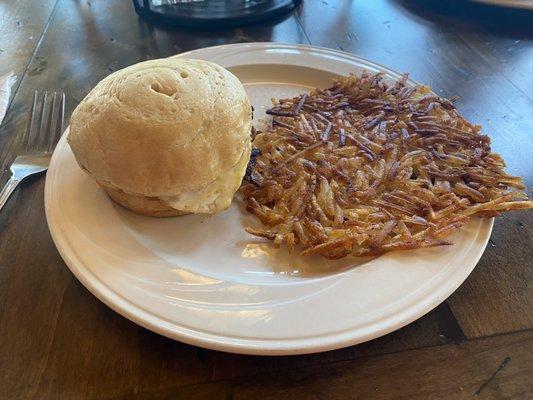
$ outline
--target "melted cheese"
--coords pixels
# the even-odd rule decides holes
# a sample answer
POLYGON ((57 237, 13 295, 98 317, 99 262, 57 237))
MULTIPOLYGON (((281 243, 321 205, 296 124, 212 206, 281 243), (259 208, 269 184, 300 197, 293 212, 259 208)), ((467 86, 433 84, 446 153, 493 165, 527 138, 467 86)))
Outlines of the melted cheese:
POLYGON ((233 196, 238 189, 241 183, 249 158, 249 150, 244 151, 236 165, 218 179, 206 186, 198 190, 184 193, 170 197, 160 197, 160 200, 164 202, 171 207, 177 210, 190 213, 206 213, 211 214, 225 209, 230 206, 233 196))

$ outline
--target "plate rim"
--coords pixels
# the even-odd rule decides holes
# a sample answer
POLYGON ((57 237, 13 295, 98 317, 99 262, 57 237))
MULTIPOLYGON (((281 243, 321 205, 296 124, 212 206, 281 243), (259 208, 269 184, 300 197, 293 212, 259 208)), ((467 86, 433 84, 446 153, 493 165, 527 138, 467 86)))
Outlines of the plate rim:
MULTIPOLYGON (((220 351, 254 355, 290 355, 314 353, 342 348, 371 340, 401 328, 416 320, 429 312, 444 301, 465 281, 477 264, 483 254, 491 234, 495 218, 488 220, 488 226, 479 236, 481 243, 478 253, 473 256, 471 265, 452 274, 449 279, 439 286, 433 296, 428 296, 390 318, 381 319, 367 326, 323 335, 319 338, 309 337, 294 339, 259 339, 235 338, 198 331, 173 323, 154 315, 115 292, 103 282, 95 278, 90 269, 86 268, 66 240, 65 234, 54 218, 57 218, 51 206, 54 194, 52 186, 52 174, 47 174, 44 194, 46 220, 54 243, 67 266, 79 281, 94 295, 101 301, 116 312, 142 327, 172 339, 192 345, 220 351)), ((230 48, 249 47, 292 48, 297 50, 320 51, 363 62, 399 76, 398 72, 350 53, 316 46, 266 42, 228 44, 203 48, 179 54, 179 56, 187 56, 200 51, 230 48)), ((50 170, 53 174, 55 165, 58 158, 58 152, 54 151, 50 165, 50 170)), ((70 127, 67 127, 61 140, 64 141, 70 127)))

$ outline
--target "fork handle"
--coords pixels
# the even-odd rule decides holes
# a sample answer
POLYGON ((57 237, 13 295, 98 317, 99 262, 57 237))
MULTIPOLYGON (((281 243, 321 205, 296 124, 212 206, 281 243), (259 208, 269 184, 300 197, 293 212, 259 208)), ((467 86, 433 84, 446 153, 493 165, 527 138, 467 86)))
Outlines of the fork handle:
POLYGON ((18 185, 21 181, 22 180, 10 178, 5 185, 0 193, 0 210, 1 210, 14 190, 18 185))

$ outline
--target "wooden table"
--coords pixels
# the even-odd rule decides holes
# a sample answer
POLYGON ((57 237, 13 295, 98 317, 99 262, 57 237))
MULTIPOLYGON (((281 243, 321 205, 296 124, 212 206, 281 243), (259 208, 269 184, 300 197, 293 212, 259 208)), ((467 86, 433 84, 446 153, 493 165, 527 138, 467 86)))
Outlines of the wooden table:
MULTIPOLYGON (((421 319, 396 332, 364 344, 320 354, 277 358, 233 355, 188 346, 151 333, 111 311, 86 290, 69 272, 54 246, 47 227, 43 207, 44 176, 26 182, 13 196, 0 215, 0 399, 464 399, 532 399, 533 395, 533 212, 518 212, 498 218, 488 248, 471 276, 449 299, 421 319)), ((442 96, 461 95, 458 108, 471 120, 484 125, 496 151, 506 158, 509 172, 523 177, 532 195, 533 172, 533 14, 450 1, 381 0, 365 1, 306 0, 296 13, 282 20, 231 30, 183 30, 149 25, 137 17, 129 0, 14 0, 0 3, 0 76, 12 69, 19 78, 8 114, 0 131, 0 162, 4 172, 13 158, 16 139, 22 132, 33 89, 57 89, 66 91, 69 113, 94 85, 112 71, 146 59, 164 57, 187 50, 226 43, 254 41, 278 41, 318 45, 349 51, 402 72, 409 71, 415 79, 430 85, 442 96)))

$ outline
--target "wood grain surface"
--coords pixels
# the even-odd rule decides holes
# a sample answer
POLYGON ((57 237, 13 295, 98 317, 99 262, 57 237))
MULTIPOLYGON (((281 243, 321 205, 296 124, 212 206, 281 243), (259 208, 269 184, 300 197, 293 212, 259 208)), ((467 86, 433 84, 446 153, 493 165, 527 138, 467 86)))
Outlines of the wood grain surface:
POLYGON ((450 345, 419 349, 343 362, 338 362, 301 369, 296 368, 280 373, 261 374, 245 378, 227 380, 209 383, 116 397, 116 399, 240 399, 260 399, 264 400, 307 399, 360 399, 387 400, 406 399, 415 400, 438 399, 530 399, 533 387, 530 377, 533 373, 532 357, 533 333, 529 332, 473 340, 461 345, 450 345))
POLYGON ((2 2, 0 6, 0 76, 12 70, 18 77, 23 75, 36 48, 43 36, 47 27, 50 22, 53 9, 58 0, 42 0, 37 8, 31 1, 24 1, 2 2))
MULTIPOLYGON (((0 213, 0 399, 446 399, 533 399, 533 239, 533 212, 519 212, 498 218, 487 249, 470 278, 444 303, 411 325, 374 341, 331 352, 294 357, 258 357, 227 354, 189 346, 156 335, 119 316, 97 300, 69 272, 53 244, 45 220, 43 200, 44 176, 23 183, 0 213)), ((432 86, 441 96, 459 95, 458 109, 468 118, 484 126, 492 140, 493 148, 505 157, 510 172, 522 176, 532 196, 533 176, 533 15, 529 12, 489 7, 462 1, 383 0, 365 1, 308 0, 293 13, 281 19, 230 30, 188 30, 148 24, 137 17, 130 1, 88 0, 20 0, 0 3, 0 73, 14 69, 19 78, 6 119, 0 128, 0 164, 4 183, 23 128, 33 90, 61 90, 66 93, 68 114, 97 82, 113 71, 142 60, 166 56, 197 48, 235 42, 270 41, 310 44, 349 51, 402 72, 410 72, 414 79, 432 86)))

